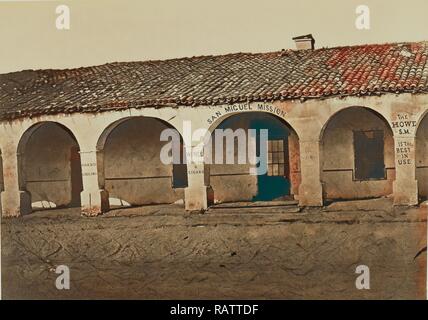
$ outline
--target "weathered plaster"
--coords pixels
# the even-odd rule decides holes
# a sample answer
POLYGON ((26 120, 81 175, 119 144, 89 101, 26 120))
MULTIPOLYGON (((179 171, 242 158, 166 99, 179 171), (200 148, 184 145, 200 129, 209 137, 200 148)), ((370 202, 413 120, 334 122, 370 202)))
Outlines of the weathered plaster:
MULTIPOLYGON (((102 175, 104 164, 102 150, 98 150, 99 144, 109 126, 119 120, 139 116, 156 118, 166 122, 183 134, 183 121, 190 121, 193 128, 204 128, 211 131, 228 116, 245 112, 267 112, 283 119, 296 133, 299 140, 300 158, 300 165, 296 162, 296 180, 300 180, 297 193, 301 205, 323 205, 323 195, 330 190, 323 190, 323 173, 322 168, 326 155, 321 152, 322 138, 329 123, 333 116, 342 110, 351 107, 364 107, 376 111, 387 121, 393 133, 395 157, 395 180, 391 186, 396 205, 417 204, 418 188, 425 194, 424 181, 417 181, 416 177, 425 177, 424 169, 416 168, 416 162, 424 164, 425 151, 414 150, 421 144, 420 137, 415 138, 417 127, 421 124, 423 134, 425 125, 422 119, 428 109, 428 96, 424 94, 387 94, 380 96, 333 98, 302 101, 298 100, 277 101, 270 103, 260 103, 190 107, 174 107, 131 109, 123 111, 111 111, 94 114, 60 114, 21 119, 0 123, 0 149, 2 153, 4 190, 1 199, 3 215, 19 215, 29 212, 22 205, 26 200, 25 191, 19 189, 17 151, 22 136, 34 124, 47 121, 57 122, 67 128, 73 133, 80 148, 83 175, 82 208, 90 213, 97 214, 108 209, 108 192, 104 189, 111 186, 102 175), (409 148, 406 154, 397 153, 397 148, 404 145, 409 148), (84 167, 85 163, 92 163, 91 167, 84 167), (403 165, 403 159, 407 159, 403 165)), ((203 165, 195 165, 193 169, 188 167, 188 171, 197 174, 189 174, 189 185, 185 192, 185 200, 187 209, 205 209, 210 198, 209 168, 203 165)), ((390 186, 379 185, 377 180, 364 183, 368 186, 358 190, 351 188, 346 191, 348 197, 359 197, 367 190, 391 190, 390 186)), ((342 178, 339 172, 334 177, 330 171, 328 180, 341 182, 342 178)), ((387 181, 393 180, 394 176, 392 168, 387 181)), ((385 160, 390 164, 391 156, 385 160)), ((214 185, 220 183, 213 180, 214 185)))

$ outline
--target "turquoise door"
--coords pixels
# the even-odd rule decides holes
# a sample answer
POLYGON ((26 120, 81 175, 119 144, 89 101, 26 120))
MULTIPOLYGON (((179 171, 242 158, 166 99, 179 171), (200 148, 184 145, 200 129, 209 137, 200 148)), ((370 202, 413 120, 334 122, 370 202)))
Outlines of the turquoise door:
POLYGON ((260 158, 260 129, 268 129, 268 144, 267 148, 268 166, 267 171, 265 174, 257 176, 258 188, 258 193, 253 199, 253 201, 270 201, 290 195, 290 187, 291 187, 289 170, 288 141, 289 131, 285 125, 275 118, 262 119, 253 119, 251 122, 251 129, 257 129, 257 154, 260 158))

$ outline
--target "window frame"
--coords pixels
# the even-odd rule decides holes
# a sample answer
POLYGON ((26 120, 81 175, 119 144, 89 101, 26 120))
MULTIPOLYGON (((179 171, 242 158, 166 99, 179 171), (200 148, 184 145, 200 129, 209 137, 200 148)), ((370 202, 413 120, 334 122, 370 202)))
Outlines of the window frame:
POLYGON ((267 140, 267 173, 266 171, 267 176, 272 177, 285 177, 287 168, 286 164, 286 143, 285 139, 279 138, 273 138, 267 140), (269 142, 270 142, 272 146, 272 142, 276 143, 281 142, 282 145, 281 150, 270 151, 274 149, 273 148, 269 148, 269 142), (269 174, 269 166, 274 166, 272 165, 278 165, 278 173, 274 174, 273 170, 274 171, 273 167, 271 173, 273 174, 269 174), (276 160, 278 161, 274 162, 274 154, 280 155, 282 154, 282 162, 280 162, 281 160, 276 160), (280 174, 280 164, 282 167, 282 174, 280 174), (269 160, 269 155, 272 155, 272 160, 269 160))

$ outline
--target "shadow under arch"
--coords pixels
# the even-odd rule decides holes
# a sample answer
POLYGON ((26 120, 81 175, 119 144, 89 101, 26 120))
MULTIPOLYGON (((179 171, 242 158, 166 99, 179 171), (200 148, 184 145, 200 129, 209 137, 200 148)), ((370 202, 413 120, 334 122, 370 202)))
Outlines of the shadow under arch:
POLYGON ((46 209, 58 207, 80 207, 80 194, 83 189, 80 155, 80 147, 76 138, 72 131, 66 126, 58 122, 52 121, 42 121, 31 126, 25 131, 21 137, 17 148, 18 176, 19 190, 27 193, 31 206, 28 211, 40 209, 46 209))
POLYGON ((209 124, 207 135, 210 136, 215 129, 223 122, 229 118, 235 116, 239 115, 252 114, 256 114, 269 115, 281 121, 288 127, 297 135, 297 131, 293 128, 293 126, 290 122, 290 121, 282 117, 278 114, 273 112, 271 112, 264 110, 259 110, 255 109, 257 110, 251 110, 239 111, 229 112, 218 117, 209 124))
POLYGON ((323 185, 324 199, 344 199, 348 200, 380 197, 392 194, 393 182, 395 178, 395 160, 394 135, 391 126, 382 114, 367 106, 349 106, 335 112, 324 124, 320 133, 321 180, 323 185))
POLYGON ((415 134, 416 136, 417 134, 422 122, 426 121, 426 119, 428 116, 428 109, 424 111, 421 115, 417 121, 416 125, 416 129, 415 134))
POLYGON ((415 134, 415 159, 416 163, 415 168, 416 171, 415 174, 418 185, 418 194, 419 198, 423 201, 428 200, 428 109, 422 115, 419 120, 417 126, 415 134))
MULTIPOLYGON (((271 112, 260 110, 254 110, 229 113, 217 119, 210 126, 204 141, 211 144, 208 158, 206 162, 210 168, 210 183, 214 193, 214 202, 259 201, 286 200, 297 198, 301 179, 300 174, 300 157, 299 138, 297 133, 291 125, 283 118, 271 112), (239 147, 239 137, 234 136, 234 164, 228 164, 223 160, 222 164, 216 161, 216 131, 219 129, 223 130, 230 129, 237 134, 239 129, 244 129, 247 149, 245 154, 246 164, 238 163, 239 155, 242 151, 239 147), (254 176, 249 173, 251 167, 255 167, 254 162, 250 163, 250 143, 250 133, 249 129, 255 130, 255 150, 251 151, 259 158, 261 155, 261 140, 260 135, 261 129, 268 129, 266 154, 267 172, 254 176)), ((223 148, 226 146, 222 143, 223 148)))
MULTIPOLYGON (((187 187, 187 167, 183 139, 179 131, 170 123, 160 118, 148 116, 129 116, 113 122, 104 129, 97 141, 97 154, 98 180, 100 189, 106 189, 110 196, 109 202, 114 207, 163 203, 170 203, 184 198, 183 188, 187 187), (170 166, 160 162, 160 150, 162 149, 160 135, 163 129, 171 129, 179 136, 180 162, 171 164, 171 174, 166 168, 170 166), (157 183, 161 183, 163 188, 158 188, 157 183), (116 168, 113 168, 113 159, 117 160, 114 164, 116 168), (146 155, 151 152, 150 156, 146 155)), ((172 141, 170 140, 164 143, 166 144, 172 141)))
POLYGON ((381 113, 369 107, 365 106, 362 106, 357 105, 353 106, 348 106, 334 112, 327 120, 322 127, 321 131, 320 132, 319 139, 321 142, 324 135, 324 133, 328 126, 331 122, 335 118, 340 114, 345 111, 355 109, 353 110, 360 109, 365 110, 373 114, 379 118, 386 126, 393 135, 393 131, 391 125, 381 113))

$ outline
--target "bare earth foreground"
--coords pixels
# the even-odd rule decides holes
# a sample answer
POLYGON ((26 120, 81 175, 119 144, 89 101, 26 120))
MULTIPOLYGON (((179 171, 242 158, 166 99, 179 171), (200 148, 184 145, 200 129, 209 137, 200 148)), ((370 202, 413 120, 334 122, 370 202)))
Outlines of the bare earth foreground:
POLYGON ((188 214, 180 206, 166 205, 114 210, 103 216, 92 218, 81 217, 78 208, 40 212, 17 219, 3 219, 1 226, 2 246, 2 274, 3 298, 44 298, 51 299, 76 298, 229 299, 374 299, 425 299, 426 233, 427 208, 393 208, 388 198, 375 200, 335 203, 324 209, 299 211, 280 207, 232 209, 210 209, 206 214, 188 214), (71 290, 57 290, 55 286, 57 265, 66 265, 70 268, 71 290), (356 290, 356 267, 363 264, 370 268, 370 290, 356 290))

